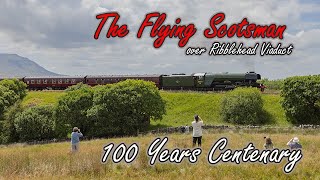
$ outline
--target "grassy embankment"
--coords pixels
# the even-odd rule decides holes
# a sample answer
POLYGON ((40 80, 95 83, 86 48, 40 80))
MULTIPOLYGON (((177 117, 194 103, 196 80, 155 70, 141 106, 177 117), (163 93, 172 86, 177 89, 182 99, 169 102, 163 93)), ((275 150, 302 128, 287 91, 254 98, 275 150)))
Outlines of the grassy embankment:
MULTIPOLYGON (((221 163, 217 165, 211 165, 208 163, 207 156, 212 145, 221 137, 227 137, 229 141, 227 148, 234 150, 245 148, 250 141, 260 150, 263 146, 263 138, 266 134, 257 133, 225 132, 210 132, 205 131, 203 138, 203 151, 196 164, 191 164, 186 160, 180 164, 168 163, 149 166, 149 158, 146 153, 149 144, 155 139, 156 135, 150 135, 139 137, 135 137, 86 141, 82 141, 80 145, 80 152, 72 156, 69 152, 70 146, 69 142, 63 143, 57 143, 42 145, 25 146, 21 145, 14 145, 0 148, 0 179, 65 179, 145 179, 315 179, 320 178, 320 160, 319 151, 320 143, 319 132, 314 134, 306 134, 302 132, 271 134, 271 137, 276 147, 280 149, 286 148, 286 142, 297 134, 303 146, 303 158, 296 166, 292 173, 286 175, 283 171, 283 167, 288 162, 286 158, 279 164, 272 163, 265 165, 258 163, 241 163, 239 166, 232 163, 221 163), (139 144, 140 148, 139 154, 133 163, 129 164, 121 163, 115 164, 108 160, 106 164, 100 164, 104 145, 111 143, 119 144, 123 142, 129 145, 135 142, 139 144)), ((169 141, 166 146, 170 151, 176 148, 184 149, 191 148, 191 135, 186 135, 170 134, 169 141)), ((216 157, 220 154, 218 150, 213 157, 216 157)))
MULTIPOLYGON (((167 113, 161 121, 151 121, 152 129, 159 127, 164 127, 179 126, 183 125, 190 124, 193 119, 194 114, 199 114, 202 118, 206 124, 216 125, 223 124, 228 124, 223 122, 219 115, 220 107, 220 101, 224 94, 222 93, 211 93, 189 92, 167 92, 161 91, 161 95, 167 103, 167 113)), ((286 120, 284 112, 280 104, 281 98, 279 94, 263 94, 264 105, 264 109, 266 113, 270 120, 269 124, 279 126, 286 126, 290 125, 286 120)), ((56 103, 57 99, 65 93, 63 92, 55 92, 39 91, 37 92, 29 92, 23 103, 24 106, 35 105, 33 104, 43 105, 52 104, 56 103)))
MULTIPOLYGON (((150 166, 146 151, 150 143, 154 140, 157 135, 150 135, 135 137, 86 141, 81 142, 80 152, 72 156, 69 152, 70 146, 69 142, 30 146, 20 145, 11 145, 0 148, 0 179, 23 179, 27 178, 34 179, 147 179, 315 179, 320 178, 320 156, 318 156, 320 144, 319 131, 304 130, 298 131, 290 129, 286 132, 268 131, 268 133, 257 132, 253 130, 249 132, 241 130, 204 130, 202 152, 201 156, 196 164, 191 164, 185 161, 180 164, 173 164, 167 163, 150 166), (279 164, 244 163, 237 165, 230 163, 223 163, 216 165, 210 165, 207 160, 207 156, 212 144, 222 137, 227 137, 229 141, 227 148, 234 149, 232 150, 245 148, 250 141, 260 150, 263 146, 263 137, 267 135, 271 136, 275 146, 280 149, 286 148, 287 141, 294 136, 298 136, 303 147, 303 158, 297 165, 291 174, 285 174, 282 169, 288 160, 284 160, 279 164), (135 142, 139 144, 140 148, 139 154, 136 160, 132 164, 118 163, 120 164, 111 163, 110 158, 106 164, 100 163, 104 145, 112 142, 118 144, 123 142, 129 145, 135 142)), ((189 123, 192 119, 193 114, 198 113, 209 124, 221 124, 223 123, 219 117, 219 101, 224 94, 210 93, 181 93, 161 92, 162 96, 167 102, 167 114, 162 121, 156 122, 152 122, 153 125, 158 123, 162 126, 174 126, 183 125, 189 123)), ((285 120, 284 113, 279 103, 280 99, 279 95, 270 95, 262 95, 265 102, 264 107, 267 112, 274 120, 276 125, 285 126, 289 124, 285 120)), ((63 95, 63 92, 30 92, 23 102, 24 106, 35 104, 43 105, 50 104, 54 104, 59 96, 63 95)), ((179 134, 172 134, 167 136, 169 137, 169 143, 165 146, 170 150, 177 148, 183 149, 191 148, 191 135, 179 134)))

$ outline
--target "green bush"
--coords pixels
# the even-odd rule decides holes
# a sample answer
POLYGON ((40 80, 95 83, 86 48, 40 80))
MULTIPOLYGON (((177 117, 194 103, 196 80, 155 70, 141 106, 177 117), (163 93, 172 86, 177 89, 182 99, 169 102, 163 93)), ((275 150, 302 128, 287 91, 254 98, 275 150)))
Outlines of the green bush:
POLYGON ((287 118, 291 122, 295 124, 320 124, 320 75, 314 75, 312 76, 302 76, 292 77, 285 79, 283 89, 282 87, 281 95, 283 98, 282 105, 285 110, 287 118))
POLYGON ((81 82, 77 84, 69 87, 64 91, 67 92, 78 90, 84 88, 90 88, 90 86, 81 82))
POLYGON ((23 99, 26 95, 26 84, 16 79, 10 80, 7 79, 5 80, 0 81, 0 121, 4 120, 3 119, 3 116, 7 108, 8 108, 13 105, 18 101, 23 99))
POLYGON ((21 100, 26 96, 27 90, 26 91, 27 85, 25 83, 17 79, 6 79, 1 81, 0 80, 0 85, 5 87, 14 92, 19 98, 21 100))
POLYGON ((223 120, 230 123, 239 124, 243 125, 248 124, 252 125, 265 123, 265 118, 262 118, 263 112, 263 102, 261 94, 257 88, 238 88, 234 90, 227 92, 223 98, 221 102, 221 115, 223 120))
POLYGON ((150 124, 150 119, 162 119, 162 115, 165 114, 165 103, 161 97, 158 88, 153 83, 140 80, 127 80, 116 84, 100 87, 95 90, 93 101, 94 106, 93 107, 88 114, 93 120, 97 135, 97 136, 116 135, 132 135, 140 131, 146 130, 150 124))
POLYGON ((53 108, 50 106, 39 106, 37 107, 32 107, 27 109, 21 113, 18 114, 15 119, 14 122, 15 127, 17 132, 19 136, 19 141, 41 140, 51 139, 55 137, 54 128, 53 108))
POLYGON ((2 138, 1 143, 9 143, 16 142, 19 140, 19 136, 14 125, 14 121, 18 114, 22 112, 23 110, 22 106, 20 101, 17 101, 15 104, 7 109, 4 115, 4 120, 0 122, 2 122, 2 126, 3 128, 1 132, 2 138))
POLYGON ((7 87, 0 85, 0 117, 2 117, 5 110, 11 106, 17 101, 19 100, 19 96, 12 90, 11 90, 7 87))
POLYGON ((66 94, 59 98, 58 104, 55 110, 56 128, 58 136, 62 138, 66 137, 68 132, 75 126, 80 128, 82 133, 86 134, 86 136, 90 136, 90 132, 94 132, 91 119, 87 117, 87 111, 92 107, 93 101, 93 90, 90 86, 84 85, 79 84, 69 89, 66 94))

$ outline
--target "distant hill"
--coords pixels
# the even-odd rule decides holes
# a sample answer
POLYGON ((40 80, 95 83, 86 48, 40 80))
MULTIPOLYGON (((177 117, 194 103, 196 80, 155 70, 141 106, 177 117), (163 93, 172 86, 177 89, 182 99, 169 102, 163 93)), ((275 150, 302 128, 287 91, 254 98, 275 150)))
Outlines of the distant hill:
POLYGON ((27 58, 19 56, 20 55, 14 54, 1 54, 0 52, 0 77, 11 77, 32 76, 55 76, 60 75, 55 73, 54 73, 47 70, 36 63, 27 58))

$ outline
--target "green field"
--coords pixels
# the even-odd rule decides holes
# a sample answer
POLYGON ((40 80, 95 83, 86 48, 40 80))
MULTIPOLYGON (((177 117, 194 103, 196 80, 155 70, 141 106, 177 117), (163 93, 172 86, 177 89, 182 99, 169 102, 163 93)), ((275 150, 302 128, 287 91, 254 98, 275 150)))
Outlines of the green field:
MULTIPOLYGON (((241 129, 235 128, 223 130, 219 129, 203 129, 203 137, 202 152, 196 164, 192 164, 185 160, 180 164, 170 163, 158 163, 153 166, 149 165, 149 158, 146 153, 148 147, 156 137, 164 137, 164 134, 154 134, 141 135, 134 137, 103 139, 80 142, 80 153, 70 154, 70 142, 55 143, 40 145, 13 144, 0 146, 0 179, 316 179, 320 177, 320 158, 319 154, 320 140, 320 131, 316 129, 276 128, 265 127, 261 129, 241 129), (238 150, 245 148, 250 141, 258 149, 263 149, 264 136, 271 136, 275 147, 281 150, 287 148, 286 144, 291 138, 298 136, 303 147, 303 157, 290 174, 284 174, 283 167, 287 162, 286 158, 280 164, 272 163, 265 165, 261 163, 242 163, 238 165, 231 163, 222 163, 215 165, 209 165, 207 158, 210 149, 215 142, 222 137, 226 137, 229 141, 227 148, 238 150), (130 164, 122 163, 113 163, 109 158, 106 164, 100 163, 103 152, 103 147, 110 143, 120 144, 124 142, 127 146, 136 142, 139 146, 139 156, 130 164)), ((177 92, 160 91, 167 104, 167 113, 161 121, 151 121, 151 128, 186 125, 191 123, 194 114, 199 114, 207 124, 217 125, 224 124, 219 115, 220 101, 224 93, 177 92)), ((278 94, 263 94, 265 115, 270 119, 270 126, 290 126, 286 119, 280 104, 281 98, 278 94)), ((23 106, 46 105, 55 104, 59 98, 65 92, 37 91, 28 93, 23 102, 23 106)), ((192 138, 191 133, 187 134, 165 134, 170 139, 166 147, 170 152, 175 148, 192 149, 192 138)), ((217 150, 215 157, 219 154, 217 150)))
POLYGON ((62 91, 32 91, 28 92, 22 103, 23 106, 27 107, 37 105, 54 105, 57 101, 60 96, 64 95, 64 92, 62 91))
MULTIPOLYGON (((190 124, 193 119, 194 114, 199 114, 206 124, 217 125, 226 124, 228 123, 223 122, 219 115, 220 107, 220 101, 224 94, 225 93, 214 93, 192 92, 175 92, 161 91, 161 95, 166 102, 167 113, 161 121, 151 121, 151 130, 160 127, 165 127, 178 126, 190 124)), ((263 94, 264 106, 265 114, 270 120, 269 124, 279 126, 286 126, 291 125, 286 120, 283 108, 281 107, 280 102, 281 98, 279 94, 263 94)), ((27 97, 24 99, 23 104, 25 106, 40 105, 44 105, 53 104, 57 102, 58 98, 65 93, 61 91, 33 91, 28 93, 27 97)))
MULTIPOLYGON (((149 158, 146 153, 148 147, 158 135, 149 135, 136 137, 82 141, 80 144, 80 152, 77 154, 70 154, 70 142, 56 143, 42 145, 11 145, 0 148, 0 179, 185 179, 288 179, 319 179, 320 175, 320 156, 318 156, 320 144, 319 132, 315 134, 306 134, 301 132, 268 134, 262 133, 245 133, 228 131, 226 132, 210 132, 204 131, 202 152, 196 164, 191 164, 185 159, 181 164, 167 163, 158 163, 153 166, 149 166, 149 158), (227 137, 229 141, 227 148, 234 150, 241 149, 247 146, 251 141, 257 149, 262 149, 264 143, 263 136, 270 135, 276 148, 282 149, 286 148, 287 141, 294 136, 298 136, 303 147, 302 153, 303 155, 302 159, 290 174, 285 174, 282 169, 287 162, 286 158, 279 164, 272 163, 265 165, 261 163, 242 163, 238 165, 231 163, 222 163, 214 165, 209 164, 207 158, 208 153, 213 144, 221 137, 227 137), (140 150, 138 156, 130 165, 123 162, 117 164, 108 159, 106 164, 101 164, 101 159, 103 152, 103 147, 111 142, 117 145, 123 142, 128 146, 135 142, 139 144, 140 150)), ((190 134, 168 134, 169 141, 166 147, 171 151, 175 148, 186 149, 191 147, 192 139, 190 134)), ((214 154, 216 158, 220 153, 219 151, 214 154)))

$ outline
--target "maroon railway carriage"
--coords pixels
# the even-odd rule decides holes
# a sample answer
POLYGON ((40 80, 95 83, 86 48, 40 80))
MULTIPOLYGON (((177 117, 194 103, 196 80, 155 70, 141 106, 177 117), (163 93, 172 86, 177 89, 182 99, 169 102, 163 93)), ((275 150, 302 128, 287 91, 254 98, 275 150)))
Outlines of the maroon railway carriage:
POLYGON ((91 86, 100 85, 110 84, 115 83, 126 80, 127 79, 132 79, 149 81, 154 82, 157 87, 160 88, 161 86, 160 81, 161 83, 160 79, 162 75, 158 75, 154 74, 155 75, 112 75, 94 76, 86 76, 86 81, 85 83, 91 86))
POLYGON ((85 76, 50 76, 48 77, 25 77, 23 80, 27 85, 30 90, 34 90, 51 89, 56 90, 65 89, 73 85, 75 85, 81 82, 84 83, 85 83, 85 76))

